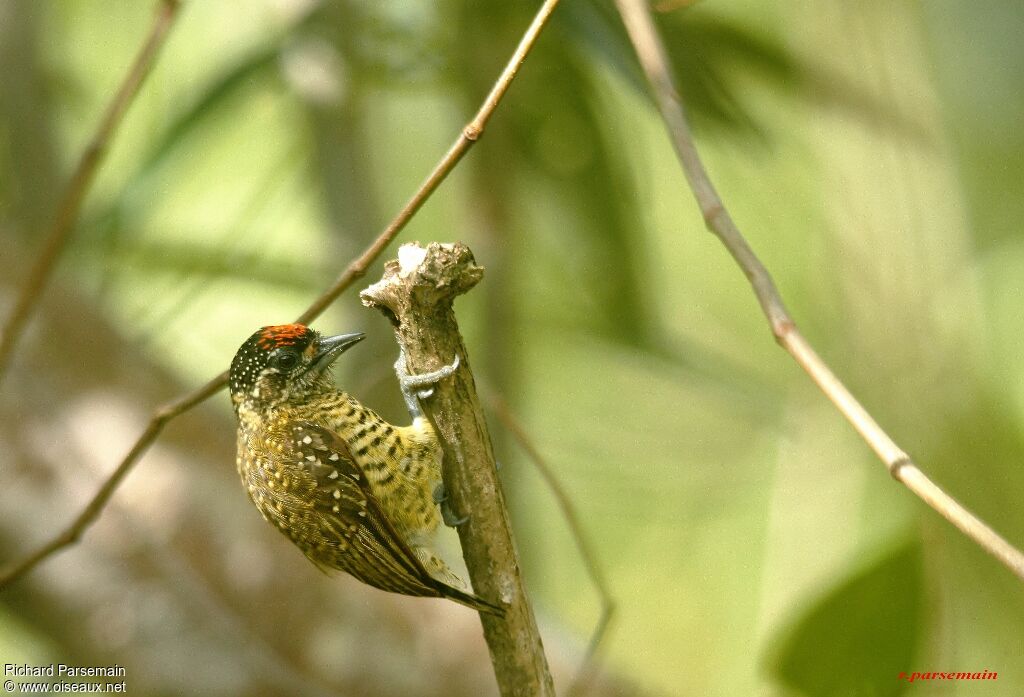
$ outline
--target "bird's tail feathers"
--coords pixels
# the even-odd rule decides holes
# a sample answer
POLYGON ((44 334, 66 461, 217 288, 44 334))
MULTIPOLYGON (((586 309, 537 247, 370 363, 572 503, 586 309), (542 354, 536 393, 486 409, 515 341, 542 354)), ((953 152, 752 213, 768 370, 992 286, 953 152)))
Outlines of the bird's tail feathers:
POLYGON ((444 597, 464 605, 472 609, 499 617, 504 617, 505 613, 505 609, 500 606, 483 599, 476 595, 468 593, 438 581, 437 585, 440 592, 444 597))

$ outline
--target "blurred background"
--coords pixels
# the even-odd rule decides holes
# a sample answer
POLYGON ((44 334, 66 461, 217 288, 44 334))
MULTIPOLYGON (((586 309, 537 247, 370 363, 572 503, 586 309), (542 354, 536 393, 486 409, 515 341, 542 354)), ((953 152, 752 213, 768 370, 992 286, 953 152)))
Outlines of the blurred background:
MULTIPOLYGON (((620 606, 592 695, 1019 695, 1024 693, 1024 595, 1019 581, 899 486, 773 340, 744 279, 700 220, 608 0, 565 0, 481 141, 397 241, 464 240, 487 270, 484 282, 457 306, 479 383, 511 404, 570 492, 620 606), (998 671, 996 681, 907 684, 900 671, 998 671)), ((11 561, 63 529, 131 445, 154 407, 224 370, 238 345, 258 326, 292 320, 379 233, 470 119, 535 12, 538 2, 218 0, 186 3, 87 200, 81 221, 0 388, 0 562, 11 561)), ((1024 543, 1023 390, 1024 168, 1024 4, 1007 2, 659 0, 654 4, 713 179, 812 343, 895 439, 943 486, 1018 546, 1024 543)), ((82 540, 0 595, 0 663, 123 664, 129 694, 488 695, 496 693, 477 619, 456 604, 392 596, 319 572, 257 516, 236 478, 233 418, 224 393, 171 424, 82 540)), ((0 308, 5 319, 74 165, 149 26, 154 3, 1 1, 0 15, 0 308)), ((528 585, 561 689, 571 680, 601 608, 553 498, 519 448, 491 419, 528 585)), ((379 277, 380 261, 314 325, 327 332, 364 330, 371 338, 340 362, 337 381, 392 420, 405 419, 391 367, 397 348, 384 318, 360 305, 356 291, 379 277)))

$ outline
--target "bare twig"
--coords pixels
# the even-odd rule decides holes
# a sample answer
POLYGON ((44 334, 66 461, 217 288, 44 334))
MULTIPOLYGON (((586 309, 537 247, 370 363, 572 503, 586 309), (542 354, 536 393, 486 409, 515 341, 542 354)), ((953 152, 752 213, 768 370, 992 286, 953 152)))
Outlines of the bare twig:
POLYGON ((554 688, 536 622, 524 587, 505 500, 498 480, 490 437, 479 400, 466 348, 459 331, 453 308, 454 299, 472 288, 483 277, 483 269, 476 265, 471 252, 464 245, 431 243, 424 248, 412 243, 401 246, 397 260, 386 263, 382 280, 360 293, 364 303, 381 310, 392 322, 409 373, 421 375, 458 356, 459 366, 452 375, 437 383, 422 408, 439 433, 444 454, 443 477, 447 500, 457 514, 467 519, 457 527, 474 592, 505 607, 504 616, 481 613, 481 620, 500 692, 505 697, 555 697, 554 688))
MULTIPOLYGON (((368 268, 444 180, 468 150, 482 135, 487 122, 499 104, 557 4, 559 0, 546 0, 522 38, 513 55, 472 121, 464 127, 459 137, 424 182, 390 223, 360 256, 350 264, 331 286, 300 315, 297 322, 308 323, 317 317, 368 268)), ((156 409, 149 425, 85 509, 64 532, 24 558, 13 563, 0 572, 0 589, 22 576, 52 554, 76 542, 100 513, 124 477, 152 444, 169 421, 212 396, 226 385, 226 371, 210 380, 207 384, 156 409)))
POLYGON ((482 136, 487 123, 505 94, 560 0, 545 0, 500 76, 473 119, 465 126, 456 141, 406 205, 369 248, 346 269, 329 289, 308 308, 298 321, 305 323, 316 317, 346 288, 355 280, 364 275, 368 267, 415 214, 471 147, 482 136))
POLYGON ((4 375, 14 346, 43 291, 79 217, 82 205, 117 129, 138 93, 172 27, 180 5, 180 0, 159 0, 151 28, 100 122, 89 144, 84 151, 59 204, 58 210, 43 247, 21 289, 5 325, 0 333, 0 381, 4 375))
POLYGON ((528 456, 555 497, 572 535, 589 576, 598 594, 601 607, 601 612, 582 662, 572 683, 566 694, 570 696, 584 693, 588 684, 593 677, 592 670, 598 650, 609 628, 615 613, 616 605, 592 544, 584 532, 574 505, 554 471, 541 454, 502 398, 496 394, 490 394, 488 400, 495 414, 528 456))
POLYGON ((769 273, 749 246, 729 214, 708 176, 696 148, 663 44, 644 0, 616 0, 619 11, 657 100, 660 111, 690 187, 709 230, 718 237, 748 278, 778 343, 788 351, 889 469, 890 474, 1024 581, 1024 554, 966 509, 929 479, 879 425, 834 374, 797 329, 782 300, 769 273))
POLYGON ((119 465, 103 484, 83 510, 63 532, 27 556, 6 568, 0 576, 0 589, 17 580, 46 558, 63 548, 78 542, 84 532, 96 519, 131 468, 153 443, 169 421, 192 408, 218 392, 226 383, 226 373, 222 373, 198 389, 160 407, 154 412, 148 425, 119 465))

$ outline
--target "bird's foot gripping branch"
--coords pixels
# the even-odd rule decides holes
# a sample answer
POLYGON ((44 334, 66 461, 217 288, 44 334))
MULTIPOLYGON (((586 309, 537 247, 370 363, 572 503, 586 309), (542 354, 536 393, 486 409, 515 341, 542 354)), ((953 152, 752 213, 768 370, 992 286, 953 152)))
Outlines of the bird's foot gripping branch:
POLYGON ((382 280, 360 293, 364 304, 381 310, 393 324, 409 375, 427 374, 441 369, 458 355, 459 363, 451 376, 437 383, 430 398, 423 401, 422 408, 440 435, 444 452, 443 479, 451 507, 468 520, 458 528, 465 559, 474 589, 480 596, 505 607, 505 616, 481 615, 501 694, 554 696, 554 690, 536 623, 524 589, 506 507, 498 481, 492 447, 470 367, 469 356, 457 326, 453 306, 454 299, 479 283, 484 269, 476 264, 470 249, 459 243, 421 245, 414 243, 401 246, 397 259, 386 263, 382 280))

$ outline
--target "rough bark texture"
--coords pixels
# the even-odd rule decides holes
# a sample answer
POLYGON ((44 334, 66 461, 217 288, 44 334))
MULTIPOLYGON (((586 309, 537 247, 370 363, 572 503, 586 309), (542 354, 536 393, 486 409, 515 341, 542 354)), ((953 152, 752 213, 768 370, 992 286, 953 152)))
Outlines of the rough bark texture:
MULTIPOLYGON (((270 694, 310 697, 495 697, 498 693, 473 614, 454 603, 378 592, 344 575, 327 576, 308 563, 290 542, 267 525, 248 501, 234 467, 234 420, 225 394, 171 424, 85 536, 0 593, 4 627, 0 632, 0 663, 13 660, 14 647, 31 662, 126 666, 128 694, 160 696, 202 694, 211 697, 259 697, 270 694), (445 642, 423 641, 440 627, 445 627, 445 642)), ((0 567, 60 531, 82 507, 133 441, 156 405, 188 388, 152 362, 145 350, 106 321, 82 289, 55 278, 16 355, 0 396, 0 567)), ((562 627, 549 651, 557 675, 572 676, 580 651, 562 627)), ((646 694, 622 678, 608 676, 607 682, 592 697, 639 697, 646 694)), ((23 269, 30 260, 13 237, 0 253, 0 269, 23 269)), ((19 273, 0 274, 0 305, 12 296, 19 273)), ((377 372, 388 382, 394 378, 385 364, 377 372)), ((239 327, 239 342, 252 331, 239 327)))
MULTIPOLYGON (((13 661, 15 646, 30 662, 126 666, 128 694, 158 696, 201 694, 210 697, 260 697, 270 694, 309 697, 496 697, 480 631, 471 614, 454 604, 374 591, 345 575, 327 576, 308 563, 290 542, 263 521, 244 493, 234 466, 234 422, 225 393, 171 424, 78 544, 59 553, 0 594, 0 664, 13 661), (440 626, 447 628, 445 644, 422 641, 440 626)), ((135 439, 155 405, 188 388, 148 359, 149 353, 105 320, 82 289, 54 278, 0 392, 0 568, 66 526, 135 439)), ((0 307, 25 264, 19 245, 11 243, 0 252, 0 267, 10 272, 0 278, 0 307)), ((560 663, 567 672, 573 659, 570 646, 559 646, 560 663)), ((387 366, 379 372, 392 380, 387 366)))
POLYGON ((454 375, 435 386, 433 395, 424 402, 424 410, 439 432, 444 448, 443 478, 455 514, 470 517, 458 530, 474 590, 483 597, 506 606, 506 617, 480 616, 502 696, 555 696, 554 688, 534 616, 525 593, 505 502, 498 481, 492 446, 470 368, 469 357, 458 329, 453 308, 454 298, 472 288, 483 276, 483 267, 477 266, 469 249, 463 245, 430 243, 425 249, 415 243, 403 245, 397 259, 386 263, 382 280, 361 293, 364 304, 380 309, 392 321, 411 375, 436 370, 458 355, 462 363, 454 375))

